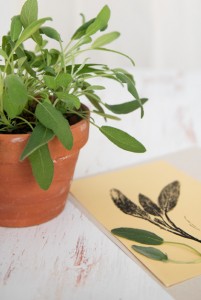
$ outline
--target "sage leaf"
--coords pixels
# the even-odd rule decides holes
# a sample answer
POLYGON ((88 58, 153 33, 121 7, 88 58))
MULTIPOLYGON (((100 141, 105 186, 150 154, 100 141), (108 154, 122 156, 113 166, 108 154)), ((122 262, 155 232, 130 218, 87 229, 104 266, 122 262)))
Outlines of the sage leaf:
POLYGON ((50 155, 50 154, 47 143, 33 152, 28 158, 30 162, 32 170, 32 172, 37 182, 41 188, 41 189, 46 190, 49 188, 52 182, 54 173, 54 165, 50 155))
POLYGON ((123 227, 121 228, 116 228, 111 230, 111 231, 113 234, 126 239, 134 241, 140 243, 150 245, 159 245, 163 244, 164 240, 162 238, 155 234, 149 231, 143 230, 142 229, 130 228, 123 227))
POLYGON ((120 121, 121 119, 113 115, 108 114, 99 112, 100 111, 93 110, 92 112, 101 116, 105 118, 105 119, 109 119, 113 120, 120 121))
POLYGON ((22 30, 22 25, 19 14, 18 16, 15 16, 12 18, 11 25, 10 33, 11 39, 14 43, 18 38, 22 30))
POLYGON ((118 32, 110 32, 112 33, 108 33, 101 36, 96 39, 91 46, 94 50, 94 48, 98 48, 110 43, 117 39, 120 35, 120 33, 118 32))
POLYGON ((92 92, 89 91, 88 93, 84 93, 84 94, 86 97, 90 102, 99 112, 104 114, 105 113, 101 105, 99 104, 100 100, 99 96, 98 96, 92 92))
POLYGON ((44 75, 43 79, 44 79, 45 84, 48 88, 52 90, 56 90, 56 84, 55 77, 53 76, 48 75, 44 75))
POLYGON ((113 127, 107 126, 103 126, 98 129, 109 139, 109 140, 119 147, 127 151, 139 153, 142 153, 146 151, 145 147, 137 140, 133 137, 127 133, 119 129, 113 127))
POLYGON ((72 94, 69 94, 65 92, 57 92, 56 95, 62 102, 66 103, 67 106, 69 110, 78 109, 80 108, 81 104, 80 100, 79 99, 79 98, 72 94))
POLYGON ((157 249, 153 247, 146 247, 134 245, 132 245, 132 249, 141 254, 147 257, 148 258, 159 261, 168 261, 168 256, 164 253, 158 249, 157 249))
POLYGON ((37 20, 38 16, 38 4, 37 0, 27 0, 22 7, 21 11, 20 16, 21 21, 24 27, 25 28, 33 22, 37 20))
POLYGON ((23 82, 21 78, 17 75, 15 74, 11 74, 6 76, 5 81, 5 85, 6 89, 4 93, 4 108, 8 115, 11 119, 14 118, 22 112, 27 103, 28 99, 28 93, 26 87, 23 82))
POLYGON ((54 28, 46 26, 47 27, 41 27, 40 30, 41 33, 46 35, 46 36, 59 42, 61 41, 61 39, 60 35, 54 28))
MULTIPOLYGON (((24 4, 21 10, 20 19, 22 24, 24 28, 26 28, 32 23, 38 20, 38 5, 37 0, 27 0, 24 4)), ((34 31, 32 38, 40 45, 42 45, 42 38, 40 35, 38 29, 35 33, 34 31)))
POLYGON ((19 45, 32 36, 41 26, 43 24, 47 21, 49 20, 53 20, 51 18, 47 17, 48 18, 43 18, 35 21, 33 22, 23 30, 17 41, 13 50, 13 53, 17 48, 18 46, 19 48, 19 45))
POLYGON ((95 18, 92 19, 86 22, 78 28, 74 34, 73 35, 71 39, 72 40, 80 39, 80 38, 86 34, 86 31, 91 24, 95 21, 95 18))
POLYGON ((180 194, 180 184, 178 181, 174 181, 163 188, 158 198, 158 202, 160 207, 164 212, 168 212, 174 208, 177 204, 178 199, 180 194))
POLYGON ((31 134, 29 139, 21 155, 20 160, 22 161, 27 157, 42 146, 48 143, 55 135, 52 130, 49 129, 43 126, 42 124, 38 123, 31 134))
POLYGON ((56 88, 61 87, 67 88, 69 85, 73 80, 72 76, 70 74, 64 73, 60 73, 60 75, 59 73, 55 79, 56 84, 56 88))
POLYGON ((59 111, 49 103, 47 102, 40 103, 36 106, 35 114, 38 119, 42 125, 52 130, 66 149, 70 150, 72 148, 73 144, 73 138, 69 123, 68 124, 67 118, 66 120, 60 111, 59 111))
POLYGON ((36 77, 36 73, 31 67, 29 62, 28 64, 28 61, 27 52, 24 52, 23 48, 22 50, 21 47, 18 47, 15 52, 18 58, 20 59, 25 57, 26 55, 27 59, 26 61, 24 61, 23 65, 26 70, 31 76, 36 77))
POLYGON ((135 99, 139 101, 139 99, 140 99, 134 83, 131 79, 131 78, 126 75, 127 74, 121 73, 116 73, 117 78, 120 80, 121 80, 122 83, 126 83, 127 84, 127 88, 129 92, 133 95, 135 99))
POLYGON ((1 56, 5 59, 7 60, 8 58, 7 54, 4 50, 0 49, 0 56, 1 56))
MULTIPOLYGON (((141 106, 138 100, 135 100, 131 101, 115 105, 113 105, 105 104, 105 107, 111 111, 116 114, 127 114, 140 108, 141 106)), ((142 105, 146 103, 148 100, 149 99, 141 98, 140 101, 142 105)))
POLYGON ((97 16, 94 22, 90 24, 86 31, 86 33, 89 37, 90 36, 94 34, 98 31, 100 30, 104 30, 107 26, 108 22, 110 18, 110 10, 108 6, 106 4, 101 10, 97 16))
POLYGON ((96 85, 90 85, 84 90, 86 91, 88 91, 93 90, 91 91, 96 90, 103 90, 106 88, 104 86, 96 85))
POLYGON ((141 194, 139 194, 139 201, 141 205, 147 213, 148 213, 155 216, 160 216, 162 215, 162 211, 161 211, 160 207, 159 207, 147 197, 141 194))

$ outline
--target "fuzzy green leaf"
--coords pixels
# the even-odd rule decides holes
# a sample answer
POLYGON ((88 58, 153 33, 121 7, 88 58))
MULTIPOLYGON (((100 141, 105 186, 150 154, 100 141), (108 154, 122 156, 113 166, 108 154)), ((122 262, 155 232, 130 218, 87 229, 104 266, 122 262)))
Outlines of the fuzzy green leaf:
POLYGON ((48 75, 44 75, 43 79, 44 79, 45 84, 49 89, 56 90, 56 84, 55 77, 53 76, 48 75))
POLYGON ((73 35, 71 39, 72 40, 80 39, 80 38, 86 34, 86 31, 91 24, 95 21, 95 18, 92 19, 86 22, 78 28, 74 34, 73 35))
POLYGON ((50 154, 47 143, 36 150, 28 157, 31 164, 32 170, 32 172, 37 182, 42 189, 47 190, 49 187, 51 185, 54 173, 54 165, 50 155, 50 154))
POLYGON ((40 30, 41 33, 46 35, 46 36, 59 42, 60 40, 61 42, 61 38, 60 35, 54 28, 46 26, 47 27, 41 27, 40 30))
MULTIPOLYGON (((140 105, 138 100, 134 100, 132 101, 131 101, 115 105, 111 105, 105 104, 106 108, 113 112, 113 113, 118 114, 126 114, 131 113, 131 112, 140 108, 140 105)), ((142 99, 140 99, 142 105, 146 103, 149 100, 144 98, 142 99)))
POLYGON ((87 91, 99 90, 103 90, 106 88, 104 86, 96 85, 90 85, 84 90, 87 91))
POLYGON ((37 0, 27 0, 24 4, 21 10, 20 18, 22 23, 24 27, 25 28, 33 22, 37 20, 38 16, 38 5, 37 0))
MULTIPOLYGON (((38 18, 38 4, 37 0, 27 0, 24 4, 21 10, 20 19, 22 24, 24 28, 27 28, 31 23, 35 22, 38 18)), ((37 31, 33 33, 32 38, 40 45, 42 45, 42 38, 38 30, 37 31)))
POLYGON ((11 27, 10 32, 11 40, 15 42, 18 38, 22 30, 22 25, 19 14, 18 16, 14 16, 12 19, 11 23, 11 27))
POLYGON ((57 92, 56 94, 59 99, 67 105, 68 109, 72 110, 75 109, 79 109, 81 105, 79 98, 74 95, 66 93, 67 92, 57 92))
POLYGON ((138 141, 133 137, 127 133, 119 129, 113 127, 107 126, 103 126, 99 128, 102 133, 112 142, 119 147, 127 151, 139 153, 142 153, 146 151, 145 147, 138 141))
POLYGON ((112 33, 108 33, 101 36, 96 39, 91 46, 94 50, 94 48, 98 48, 110 43, 117 39, 120 35, 120 33, 118 32, 110 32, 112 33))
POLYGON ((87 28, 86 33, 89 37, 90 36, 94 34, 98 31, 100 30, 104 30, 107 26, 108 22, 110 18, 110 10, 108 6, 106 4, 99 13, 96 18, 94 22, 87 28))
POLYGON ((145 247, 134 245, 132 245, 132 249, 141 254, 147 257, 148 258, 159 261, 168 261, 168 256, 166 254, 159 250, 153 247, 145 247))
POLYGON ((53 20, 51 18, 47 17, 48 18, 43 18, 35 21, 25 28, 22 32, 19 38, 16 43, 15 47, 13 51, 14 53, 14 51, 18 46, 19 48, 19 45, 32 36, 41 26, 43 24, 47 21, 49 20, 53 20))
POLYGON ((71 75, 66 73, 62 73, 58 74, 58 75, 55 80, 56 84, 57 89, 58 87, 62 87, 67 88, 72 81, 73 80, 71 75))
POLYGON ((23 160, 34 152, 42 146, 48 143, 54 136, 54 135, 53 131, 45 127, 39 123, 38 123, 34 129, 21 155, 20 159, 21 161, 23 160))
POLYGON ((113 115, 108 114, 99 112, 100 111, 93 110, 92 112, 101 116, 106 119, 109 119, 113 120, 120 121, 121 119, 113 115))
POLYGON ((8 115, 11 119, 14 118, 22 112, 28 100, 28 93, 26 87, 23 82, 21 78, 14 74, 9 74, 5 79, 5 85, 6 89, 4 95, 4 108, 8 115))
POLYGON ((113 234, 126 239, 134 241, 140 243, 150 245, 159 245, 163 244, 164 241, 163 238, 162 238, 155 234, 149 231, 143 230, 142 229, 130 228, 122 227, 124 228, 116 228, 111 230, 111 231, 113 234))
POLYGON ((60 111, 59 111, 49 103, 47 102, 40 103, 37 105, 36 109, 35 114, 41 124, 48 128, 52 130, 66 149, 71 149, 73 145, 73 138, 71 130, 68 122, 61 113, 60 111))

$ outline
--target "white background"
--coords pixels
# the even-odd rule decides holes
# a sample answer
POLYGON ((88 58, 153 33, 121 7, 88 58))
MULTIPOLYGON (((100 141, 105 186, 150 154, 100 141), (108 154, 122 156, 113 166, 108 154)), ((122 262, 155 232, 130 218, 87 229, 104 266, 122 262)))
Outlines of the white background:
MULTIPOLYGON (((52 16, 54 20, 52 25, 61 32, 64 41, 70 37, 75 29, 81 23, 80 13, 83 12, 88 19, 95 16, 104 5, 108 4, 112 12, 109 30, 116 30, 121 32, 122 36, 114 45, 118 49, 127 53, 134 58, 138 67, 165 68, 176 68, 182 70, 196 69, 201 67, 201 59, 200 55, 201 51, 201 2, 197 0, 126 0, 122 1, 108 0, 72 0, 59 0, 53 1, 43 0, 39 0, 39 17, 52 16)), ((11 16, 19 13, 20 8, 24 1, 20 0, 1 0, 0 34, 6 33, 8 29, 11 16)), ((109 61, 119 62, 117 57, 109 56, 109 61)), ((121 64, 127 64, 127 61, 122 61, 121 64)))

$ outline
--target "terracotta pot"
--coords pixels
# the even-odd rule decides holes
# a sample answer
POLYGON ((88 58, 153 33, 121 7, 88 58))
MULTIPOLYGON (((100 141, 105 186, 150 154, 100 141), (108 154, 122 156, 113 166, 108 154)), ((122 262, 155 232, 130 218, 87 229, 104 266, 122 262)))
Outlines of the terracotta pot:
POLYGON ((20 227, 36 225, 47 221, 57 216, 64 208, 74 172, 76 162, 78 157, 79 151, 87 141, 89 129, 89 122, 85 120, 82 120, 71 127, 74 139, 74 144, 72 150, 69 151, 64 148, 57 138, 55 138, 49 142, 49 147, 52 158, 54 162, 54 176, 53 181, 50 187, 47 191, 42 190, 35 181, 31 169, 28 159, 22 162, 19 162, 20 155, 29 137, 29 134, 0 134, 0 176, 1 180, 0 187, 0 226, 13 227, 20 227))

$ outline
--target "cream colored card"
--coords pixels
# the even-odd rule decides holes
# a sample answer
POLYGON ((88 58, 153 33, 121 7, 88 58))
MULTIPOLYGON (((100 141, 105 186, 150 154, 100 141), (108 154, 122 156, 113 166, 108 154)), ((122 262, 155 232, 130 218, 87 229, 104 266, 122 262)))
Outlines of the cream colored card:
POLYGON ((200 216, 201 208, 201 183, 164 161, 157 161, 98 175, 91 177, 75 180, 72 185, 71 192, 79 202, 111 235, 120 241, 130 252, 134 256, 146 266, 164 285, 168 287, 201 274, 201 257, 196 251, 201 252, 201 220, 200 216), (117 228, 131 228, 143 230, 151 232, 162 238, 166 242, 159 245, 149 245, 126 239, 111 233, 111 230, 117 228), (158 250, 168 256, 168 261, 160 261, 149 258, 131 248, 132 245, 143 247, 150 247, 158 250), (183 243, 188 246, 182 246, 183 243))

